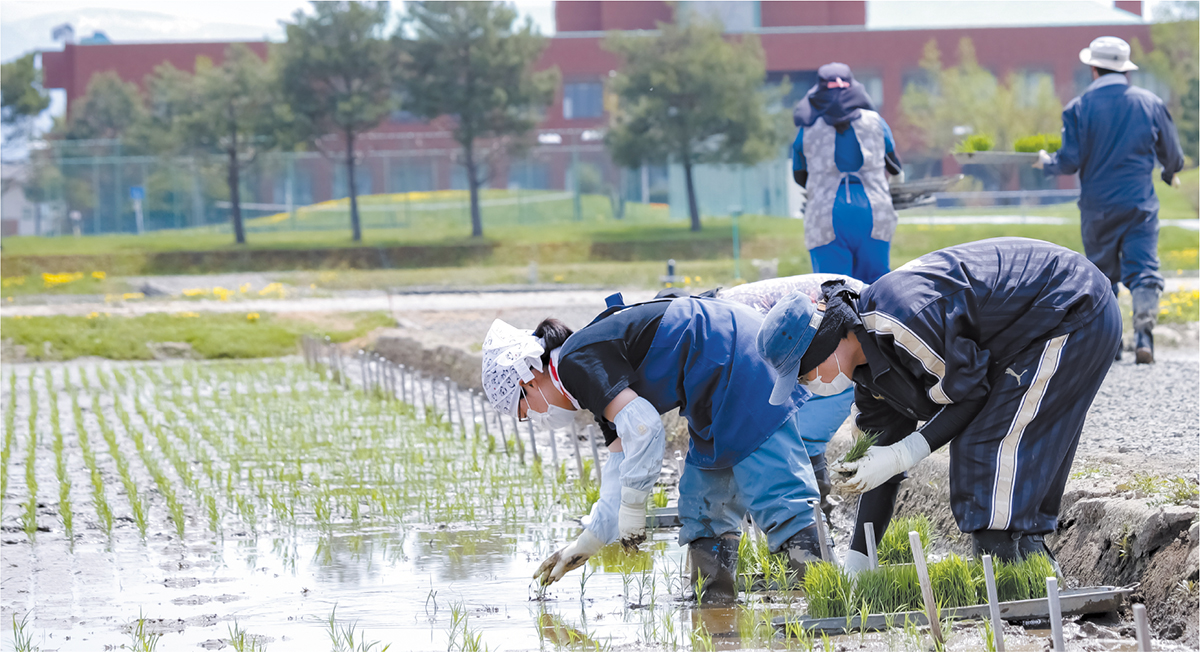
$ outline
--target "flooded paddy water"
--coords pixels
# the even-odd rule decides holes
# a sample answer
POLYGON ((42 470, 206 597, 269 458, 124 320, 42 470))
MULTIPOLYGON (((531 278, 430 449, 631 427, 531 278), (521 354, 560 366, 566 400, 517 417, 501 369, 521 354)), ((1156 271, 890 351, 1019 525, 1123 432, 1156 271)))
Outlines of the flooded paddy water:
MULTIPOLYGON (((4 650, 218 649, 255 650, 533 650, 712 649, 921 650, 928 636, 912 627, 859 636, 780 635, 771 625, 772 617, 804 611, 803 595, 788 591, 750 591, 735 607, 698 609, 679 599, 687 584, 686 559, 671 529, 657 530, 638 553, 614 546, 542 592, 530 580, 541 560, 578 534, 576 521, 598 496, 594 459, 585 440, 581 459, 548 448, 552 432, 526 441, 485 406, 427 402, 437 384, 418 389, 412 376, 388 400, 353 383, 338 383, 294 360, 235 363, 87 363, 7 366, 0 378, 3 422, 0 638, 4 650)), ((772 561, 757 542, 748 540, 742 560, 747 583, 770 577, 772 561)), ((975 623, 956 626, 947 649, 984 650, 983 627, 975 623)), ((1047 635, 1009 627, 1007 650, 1045 650, 1047 635)), ((1083 649, 1133 649, 1129 639, 1095 637, 1073 625, 1083 649)))

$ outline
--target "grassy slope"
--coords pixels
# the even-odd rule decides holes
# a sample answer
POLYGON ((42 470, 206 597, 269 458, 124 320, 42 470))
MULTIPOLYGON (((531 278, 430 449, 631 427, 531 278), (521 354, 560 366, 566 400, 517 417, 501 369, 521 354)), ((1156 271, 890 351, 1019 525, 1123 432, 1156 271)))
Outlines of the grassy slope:
MULTIPOLYGON (((526 209, 523 218, 516 214, 516 208, 509 205, 484 208, 485 237, 507 245, 519 245, 665 239, 728 239, 729 219, 706 218, 704 231, 693 235, 682 220, 669 221, 665 207, 627 203, 627 219, 620 221, 609 218, 609 203, 606 197, 590 195, 583 198, 582 221, 574 222, 571 201, 556 201, 526 209)), ((363 244, 350 241, 348 229, 308 231, 283 230, 249 234, 250 248, 278 249, 461 243, 469 241, 469 227, 461 209, 430 212, 407 228, 365 228, 363 244)), ((127 235, 90 236, 78 239, 66 237, 5 237, 3 253, 13 255, 84 255, 176 251, 236 250, 228 234, 199 229, 179 231, 162 231, 143 236, 127 235)), ((1195 192, 1200 185, 1200 170, 1194 169, 1181 174, 1184 184, 1179 191, 1156 181, 1161 206, 1161 219, 1195 219, 1197 215, 1195 192)), ((748 217, 741 220, 745 238, 761 235, 772 240, 802 236, 802 224, 793 220, 748 217)), ((939 215, 962 215, 1022 212, 1031 216, 1078 217, 1077 208, 1067 205, 1015 208, 970 208, 935 212, 939 215)), ((300 221, 310 226, 349 225, 344 214, 334 211, 317 211, 300 221)), ((1031 233, 1008 225, 987 231, 994 234, 1027 235, 1060 241, 1050 227, 1034 227, 1031 233)), ((930 236, 935 238, 925 250, 937 249, 937 242, 959 240, 956 236, 930 236)), ((902 215, 913 216, 933 214, 919 209, 902 215)), ((387 198, 364 198, 364 206, 387 198)), ((389 221, 377 219, 373 223, 385 224, 389 221)), ((968 232, 968 227, 949 227, 968 232)), ((490 191, 498 197, 505 191, 490 191)), ((250 223, 271 219, 259 218, 250 223)))
POLYGON ((344 315, 335 323, 269 315, 190 313, 144 315, 136 317, 111 317, 101 314, 85 317, 29 317, 0 319, 0 327, 5 339, 27 347, 26 356, 37 359, 67 360, 83 356, 96 356, 114 359, 149 359, 153 357, 146 344, 150 342, 186 342, 203 358, 249 358, 277 356, 295 353, 300 335, 304 333, 327 335, 334 341, 344 342, 361 336, 375 328, 392 325, 392 320, 383 313, 364 313, 344 315))

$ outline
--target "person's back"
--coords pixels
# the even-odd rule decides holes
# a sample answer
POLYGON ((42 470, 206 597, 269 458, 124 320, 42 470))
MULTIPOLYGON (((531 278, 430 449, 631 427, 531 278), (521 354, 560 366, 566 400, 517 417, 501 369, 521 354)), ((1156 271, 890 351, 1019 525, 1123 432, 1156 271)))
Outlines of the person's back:
MULTIPOLYGON (((1170 164, 1172 151, 1167 145, 1174 139, 1173 125, 1162 100, 1147 90, 1133 86, 1120 74, 1107 74, 1101 76, 1086 92, 1068 104, 1064 111, 1064 119, 1069 112, 1074 117, 1076 134, 1072 144, 1078 147, 1076 158, 1081 186, 1080 207, 1093 209, 1125 207, 1152 210, 1158 207, 1151 175, 1158 157, 1170 164)), ((1065 168, 1064 154, 1060 152, 1059 165, 1065 168)), ((1064 148, 1070 146, 1064 137, 1064 148)))

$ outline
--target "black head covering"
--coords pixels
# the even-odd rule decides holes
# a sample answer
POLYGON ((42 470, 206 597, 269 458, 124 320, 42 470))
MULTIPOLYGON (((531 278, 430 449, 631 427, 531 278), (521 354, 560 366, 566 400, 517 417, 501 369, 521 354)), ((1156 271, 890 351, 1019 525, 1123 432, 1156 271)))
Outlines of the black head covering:
POLYGON ((822 66, 818 70, 818 81, 796 105, 793 115, 795 125, 802 128, 811 126, 820 118, 840 132, 844 131, 852 120, 858 118, 862 109, 876 110, 865 88, 861 83, 854 80, 851 69, 845 64, 833 62, 822 66))
MULTIPOLYGON (((825 313, 817 332, 801 360, 799 375, 807 374, 832 355, 841 341, 852 328, 860 323, 854 303, 858 295, 843 282, 844 281, 828 281, 822 285, 822 300, 825 304, 825 313)), ((850 370, 842 369, 848 376, 850 370)))

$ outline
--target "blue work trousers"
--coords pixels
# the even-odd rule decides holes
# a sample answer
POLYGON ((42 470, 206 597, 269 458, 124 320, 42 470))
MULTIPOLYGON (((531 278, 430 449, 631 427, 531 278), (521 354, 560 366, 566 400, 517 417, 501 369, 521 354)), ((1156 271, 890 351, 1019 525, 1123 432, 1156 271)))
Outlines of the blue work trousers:
POLYGON ((1007 360, 997 361, 989 373, 990 388, 984 408, 950 444, 950 495, 952 512, 961 531, 1006 530, 1044 535, 1055 530, 1061 499, 1088 410, 1112 364, 1121 339, 1121 317, 1115 296, 1107 296, 1107 303, 1095 318, 1079 329, 1032 346, 1007 360))
POLYGON ((872 239, 873 215, 869 200, 861 184, 852 179, 849 183, 843 182, 839 186, 832 210, 832 220, 835 237, 834 242, 809 250, 814 273, 825 273, 847 275, 869 284, 889 272, 890 241, 872 239))
POLYGON ((814 512, 819 501, 819 492, 797 418, 798 412, 789 418, 751 454, 733 467, 722 469, 701 469, 694 465, 686 465, 679 484, 680 546, 700 538, 716 538, 725 534, 739 532, 742 519, 747 512, 765 533, 771 551, 778 551, 793 535, 815 523, 814 512))
POLYGON ((1101 210, 1081 209, 1081 228, 1086 257, 1100 269, 1111 282, 1115 294, 1118 290, 1118 282, 1130 290, 1139 287, 1153 287, 1161 291, 1164 286, 1163 278, 1159 272, 1158 243, 1159 224, 1156 211, 1148 211, 1135 208, 1101 210))

